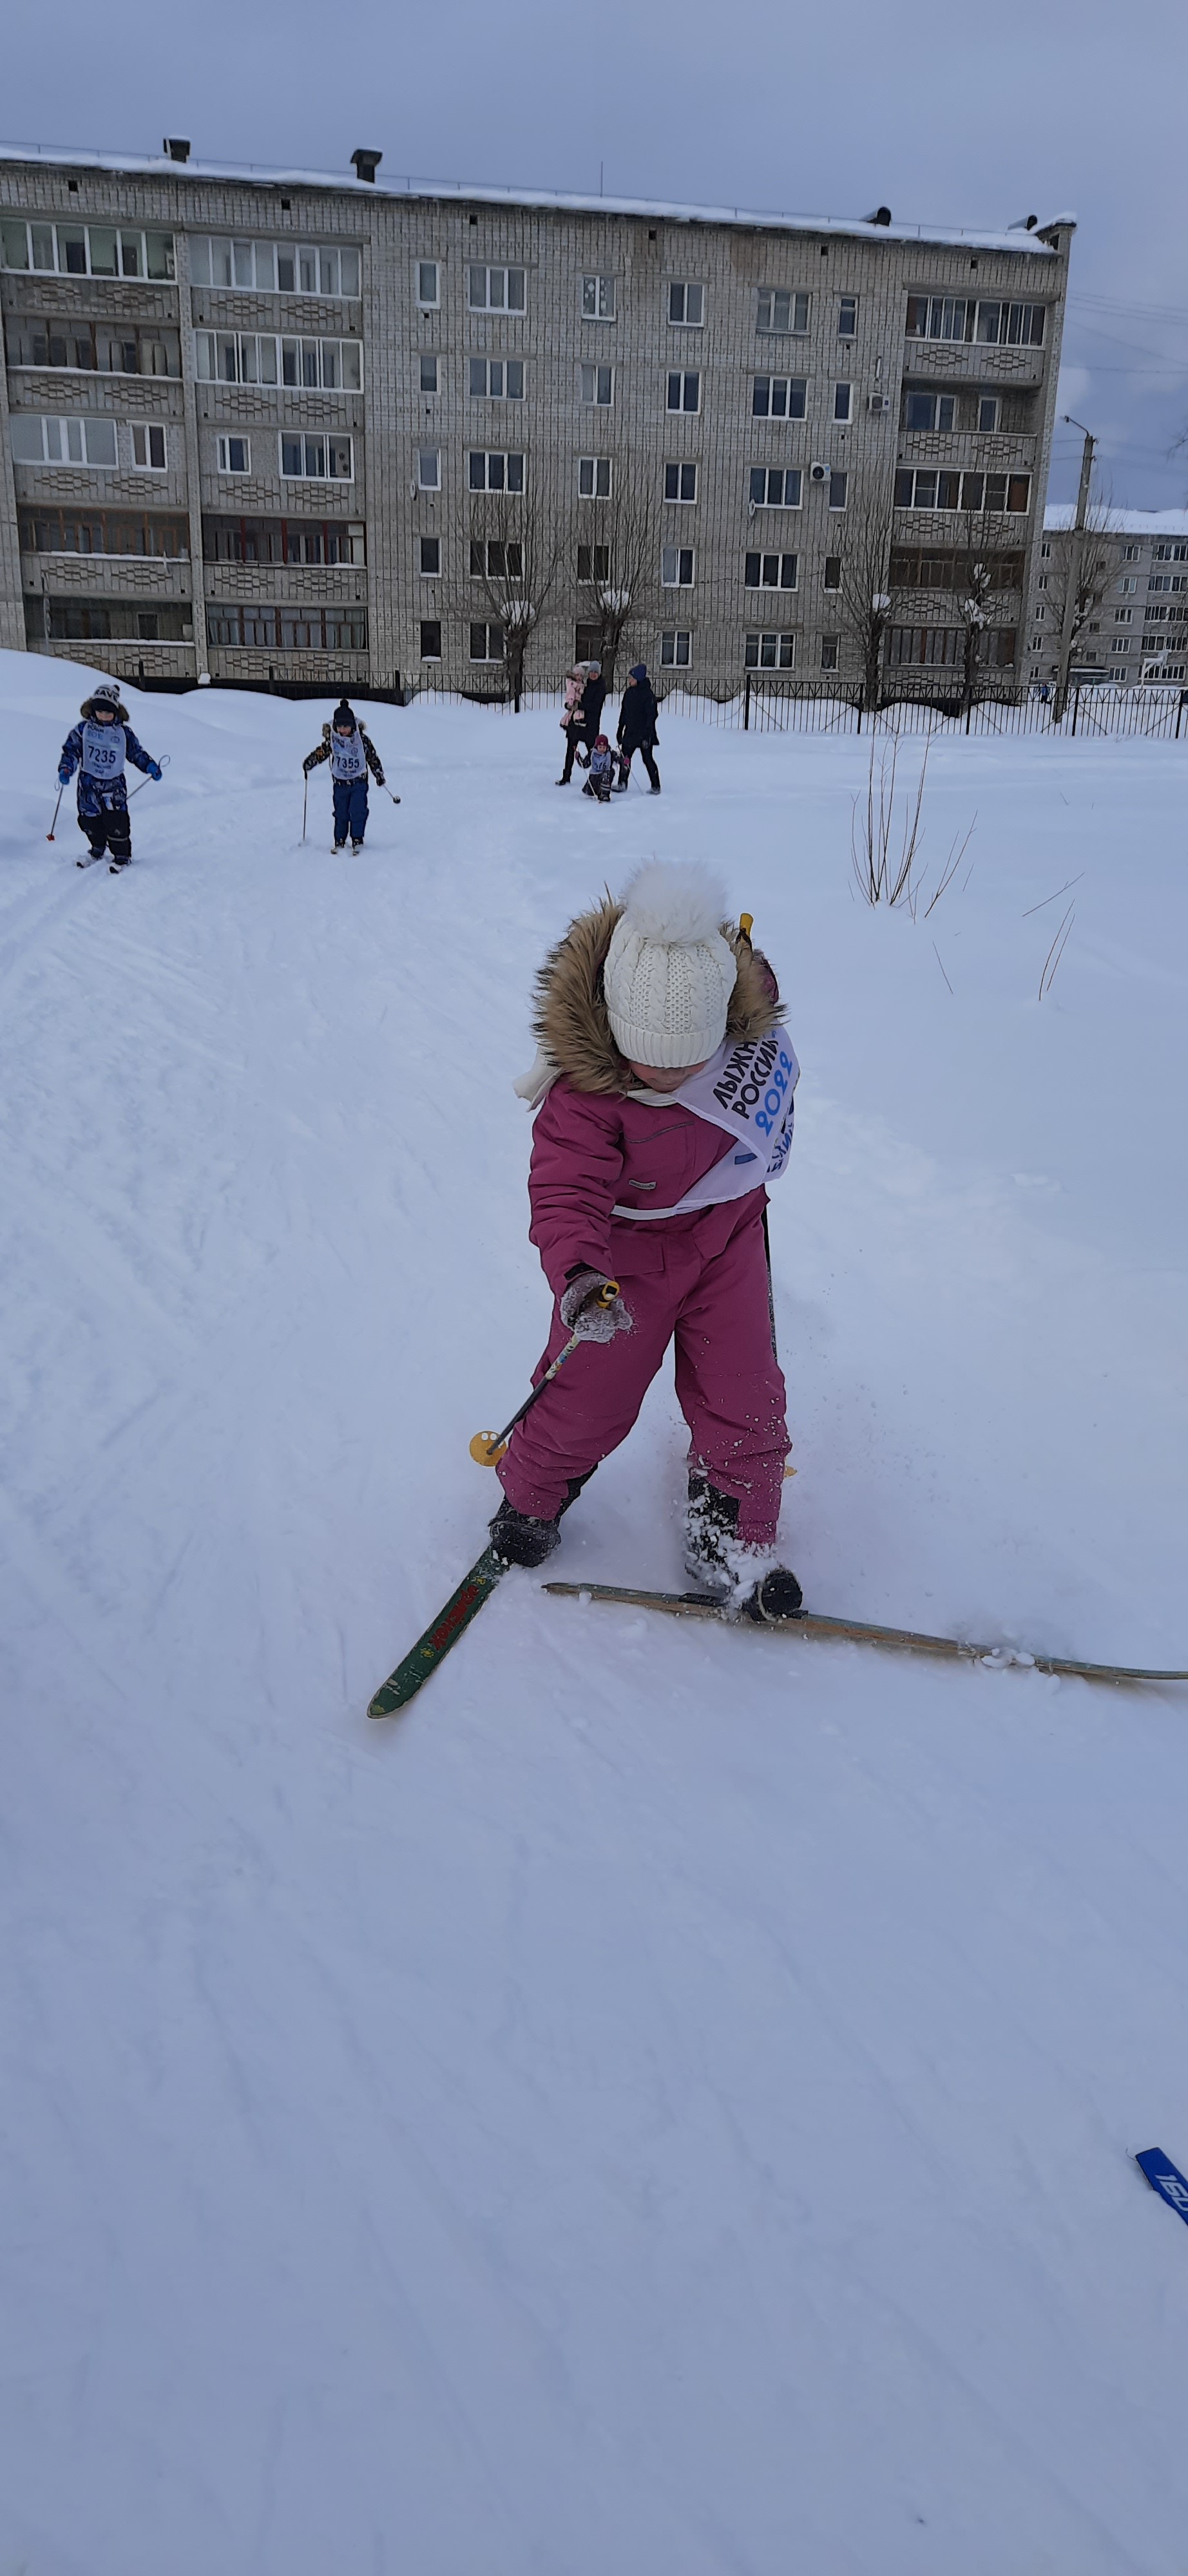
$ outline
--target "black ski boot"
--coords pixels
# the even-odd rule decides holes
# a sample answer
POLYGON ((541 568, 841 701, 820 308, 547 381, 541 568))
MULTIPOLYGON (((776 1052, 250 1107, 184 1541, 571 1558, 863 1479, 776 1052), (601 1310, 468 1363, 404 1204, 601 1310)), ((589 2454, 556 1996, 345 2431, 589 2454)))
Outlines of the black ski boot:
POLYGON ((490 1538, 493 1551, 506 1564, 534 1568, 542 1564, 554 1551, 560 1542, 559 1516, 552 1520, 535 1519, 517 1511, 505 1495, 490 1525, 490 1538))
POLYGON ((799 1615, 804 1601, 800 1584, 790 1569, 768 1566, 757 1582, 749 1582, 748 1559, 761 1560, 768 1551, 752 1548, 738 1538, 739 1499, 716 1490, 703 1475, 690 1475, 686 1531, 685 1568, 704 1589, 749 1618, 772 1622, 799 1615))

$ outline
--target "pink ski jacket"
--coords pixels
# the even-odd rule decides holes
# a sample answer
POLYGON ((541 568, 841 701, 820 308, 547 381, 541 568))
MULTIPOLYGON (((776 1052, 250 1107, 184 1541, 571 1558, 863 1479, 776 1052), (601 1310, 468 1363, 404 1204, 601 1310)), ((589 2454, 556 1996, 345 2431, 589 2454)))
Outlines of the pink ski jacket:
MULTIPOLYGON (((694 1183, 733 1149, 732 1137, 682 1105, 632 1099, 633 1078, 613 1040, 602 989, 602 966, 622 907, 609 900, 594 912, 579 917, 545 963, 538 982, 534 1029, 543 1052, 560 1071, 537 1113, 529 1178, 532 1239, 555 1294, 577 1266, 625 1277, 664 1268, 663 1238, 702 1224, 707 1211, 688 1211, 656 1226, 614 1216, 615 1206, 638 1206, 650 1215, 677 1205, 694 1183)), ((732 925, 722 925, 739 962, 726 1033, 736 1041, 763 1035, 781 1018, 778 985, 768 962, 732 925)))

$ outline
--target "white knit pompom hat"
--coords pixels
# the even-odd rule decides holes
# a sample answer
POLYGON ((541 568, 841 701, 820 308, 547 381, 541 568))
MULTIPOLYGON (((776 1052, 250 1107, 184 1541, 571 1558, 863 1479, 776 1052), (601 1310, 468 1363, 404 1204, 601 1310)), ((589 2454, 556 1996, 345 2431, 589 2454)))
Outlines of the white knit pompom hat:
POLYGON ((707 1062, 722 1044, 737 968, 735 954, 718 927, 726 914, 724 894, 710 871, 698 862, 654 862, 640 870, 626 890, 623 913, 612 935, 604 968, 604 988, 612 1033, 622 1054, 631 1062, 658 1068, 673 1068, 707 1062))

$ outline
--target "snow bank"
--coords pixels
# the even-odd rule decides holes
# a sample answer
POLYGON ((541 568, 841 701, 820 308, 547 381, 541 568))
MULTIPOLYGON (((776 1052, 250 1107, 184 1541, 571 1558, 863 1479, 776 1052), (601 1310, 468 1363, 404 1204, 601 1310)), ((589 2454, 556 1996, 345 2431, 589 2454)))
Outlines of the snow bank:
MULTIPOLYGON (((495 1489, 466 1455, 469 1434, 512 1410, 546 1330, 546 1294, 524 1234, 528 1119, 515 1099, 534 965, 568 913, 654 855, 704 858, 779 964, 804 1073, 792 1170, 771 1208, 777 1315, 795 1441, 787 1540, 812 1605, 1106 1658, 1184 1663, 1186 746, 962 740, 930 751, 925 859, 933 872, 977 813, 967 864, 929 918, 867 912, 854 893, 848 839, 867 743, 732 735, 662 715, 663 798, 596 807, 554 789, 556 719, 426 704, 369 718, 401 809, 374 795, 366 854, 334 860, 321 776, 302 849, 300 760, 329 710, 223 693, 128 701, 167 778, 136 799, 134 870, 76 874, 70 805, 47 847, 55 758, 86 682, 81 670, 11 654, 0 663, 3 1309, 6 2028, 2 2562, 40 2576, 609 2576, 1174 2574, 1188 2514, 1180 2389, 1188 2310, 1188 2240, 1128 2160, 1151 2143, 1188 2165, 1185 1694, 1131 1694, 663 1623, 548 1599, 513 1575, 404 1721, 367 1727, 366 1696, 477 1550, 495 1489), (1048 999, 1036 994, 1067 905, 1076 917, 1048 999)), ((679 1426, 667 1383, 567 1522, 559 1573, 665 1584, 678 1576, 679 1426)))

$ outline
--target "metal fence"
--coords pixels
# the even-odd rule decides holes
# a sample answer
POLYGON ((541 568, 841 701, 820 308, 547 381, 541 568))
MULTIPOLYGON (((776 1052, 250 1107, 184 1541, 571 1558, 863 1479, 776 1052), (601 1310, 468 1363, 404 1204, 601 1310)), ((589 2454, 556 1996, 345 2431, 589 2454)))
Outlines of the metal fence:
MULTIPOLYGON (((848 735, 872 730, 926 736, 1050 736, 1060 739, 1144 738, 1188 741, 1188 690, 1177 686, 1110 686, 1087 684, 1072 688, 1061 719, 1057 719, 1055 694, 1037 689, 997 689, 964 706, 961 698, 921 689, 897 695, 874 710, 863 707, 861 691, 841 689, 835 681, 808 682, 748 671, 735 691, 718 696, 661 673, 656 678, 657 700, 682 716, 720 728, 761 733, 784 732, 848 735)), ((485 705, 506 713, 560 704, 565 675, 532 677, 515 700, 495 669, 464 690, 436 678, 417 683, 408 694, 485 705)))

